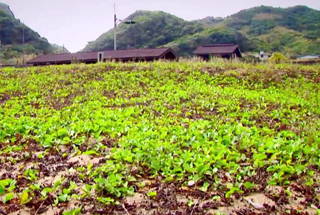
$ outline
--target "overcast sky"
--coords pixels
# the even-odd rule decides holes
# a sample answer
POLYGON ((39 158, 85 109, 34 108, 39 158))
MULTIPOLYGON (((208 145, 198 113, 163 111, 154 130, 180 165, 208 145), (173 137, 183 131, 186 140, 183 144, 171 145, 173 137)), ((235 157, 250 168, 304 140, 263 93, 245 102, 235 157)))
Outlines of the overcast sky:
POLYGON ((305 5, 320 10, 320 0, 0 0, 0 1, 9 5, 15 16, 42 36, 48 39, 50 43, 54 43, 62 46, 64 44, 70 51, 75 52, 84 48, 88 42, 96 39, 103 33, 113 27, 113 4, 116 3, 116 10, 119 19, 124 18, 138 10, 161 10, 175 15, 188 20, 200 19, 208 16, 223 17, 233 14, 241 10, 257 6, 264 5, 280 7, 285 7, 299 5, 305 5))

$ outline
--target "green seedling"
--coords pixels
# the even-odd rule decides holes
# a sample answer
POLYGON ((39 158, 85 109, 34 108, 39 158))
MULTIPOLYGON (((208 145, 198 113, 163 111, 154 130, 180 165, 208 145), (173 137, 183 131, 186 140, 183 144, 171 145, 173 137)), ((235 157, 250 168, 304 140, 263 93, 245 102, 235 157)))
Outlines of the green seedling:
POLYGON ((115 202, 115 200, 109 197, 106 198, 102 197, 98 197, 97 200, 101 203, 105 204, 106 205, 114 204, 115 202))
POLYGON ((3 198, 3 203, 6 203, 10 201, 15 198, 15 194, 13 193, 10 193, 6 194, 3 198))
POLYGON ((225 195, 226 198, 230 198, 234 193, 238 193, 240 194, 244 192, 240 189, 241 188, 235 186, 232 184, 228 184, 227 187, 229 190, 225 195))
POLYGON ((24 176, 26 176, 30 181, 34 181, 38 180, 37 174, 38 176, 38 170, 28 169, 24 172, 24 176))
POLYGON ((61 214, 65 215, 77 215, 81 214, 82 207, 78 208, 72 210, 66 211, 61 214))
POLYGON ((29 196, 29 192, 26 190, 25 192, 24 190, 20 197, 20 204, 24 205, 31 201, 31 197, 29 196))
POLYGON ((16 181, 11 179, 7 179, 3 180, 0 180, 0 195, 5 194, 6 191, 9 192, 13 191, 16 187, 15 184, 16 186, 16 181))
POLYGON ((156 191, 153 191, 148 193, 147 194, 148 197, 156 198, 157 196, 157 192, 156 191))

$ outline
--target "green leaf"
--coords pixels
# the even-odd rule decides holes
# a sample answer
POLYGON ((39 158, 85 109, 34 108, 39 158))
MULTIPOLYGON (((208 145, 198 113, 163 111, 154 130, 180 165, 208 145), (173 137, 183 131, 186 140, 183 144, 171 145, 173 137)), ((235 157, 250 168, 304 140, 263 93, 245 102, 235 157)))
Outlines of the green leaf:
POLYGON ((9 179, 4 179, 6 180, 0 180, 0 186, 1 186, 5 187, 9 185, 13 180, 9 179))
POLYGON ((93 166, 93 164, 89 164, 87 167, 87 171, 91 171, 91 170, 93 166))
POLYGON ((72 181, 71 180, 69 189, 71 190, 75 190, 77 187, 76 183, 72 181))
POLYGON ((98 153, 96 151, 92 150, 88 151, 87 151, 82 154, 84 155, 97 155, 98 153))
POLYGON ((200 187, 201 191, 206 192, 207 192, 208 188, 210 185, 208 182, 205 182, 201 188, 200 187))
POLYGON ((233 194, 234 192, 230 190, 230 191, 226 193, 225 197, 228 198, 230 198, 233 194))
POLYGON ((108 205, 114 202, 114 199, 113 199, 109 197, 106 198, 102 197, 98 197, 97 200, 102 203, 108 205))
POLYGON ((159 171, 161 167, 161 165, 158 161, 154 160, 151 162, 151 167, 157 171, 159 171))
POLYGON ((193 206, 194 204, 194 202, 193 201, 189 201, 188 204, 188 206, 189 208, 193 206))
POLYGON ((66 211, 61 214, 65 215, 77 215, 81 214, 81 211, 82 207, 78 208, 72 210, 66 211))
POLYGON ((60 178, 62 179, 56 181, 54 184, 53 190, 55 190, 61 185, 64 180, 64 178, 60 178))
POLYGON ((66 202, 68 200, 69 196, 68 194, 66 194, 58 196, 59 203, 60 202, 66 202))
POLYGON ((24 191, 21 196, 20 199, 20 203, 23 205, 29 202, 30 201, 28 192, 26 191, 24 191))
POLYGON ((314 180, 311 178, 307 181, 306 182, 307 187, 308 186, 312 186, 314 184, 314 180))
POLYGON ((234 186, 232 183, 228 183, 227 186, 228 189, 232 189, 234 186))
POLYGON ((4 187, 0 185, 0 195, 4 194, 5 192, 5 191, 4 187))
POLYGON ((80 199, 80 196, 76 194, 72 194, 71 197, 72 198, 77 200, 80 199))
POLYGON ((245 184, 244 185, 246 189, 250 189, 254 187, 256 185, 250 182, 245 182, 245 184))
POLYGON ((157 196, 157 192, 155 191, 154 191, 147 193, 147 196, 150 197, 156 197, 157 196))
POLYGON ((6 203, 12 200, 15 196, 13 193, 8 193, 8 194, 4 196, 3 203, 6 203))
POLYGON ((62 129, 59 129, 57 133, 60 138, 61 138, 65 137, 69 135, 67 130, 64 128, 60 128, 62 129))
POLYGON ((47 193, 49 193, 53 191, 53 189, 51 188, 45 188, 41 191, 41 195, 44 197, 48 196, 47 195, 47 193))
POLYGON ((88 184, 85 184, 86 191, 91 192, 92 188, 92 186, 88 184))
POLYGON ((70 194, 71 192, 71 190, 69 189, 63 189, 63 194, 70 194))

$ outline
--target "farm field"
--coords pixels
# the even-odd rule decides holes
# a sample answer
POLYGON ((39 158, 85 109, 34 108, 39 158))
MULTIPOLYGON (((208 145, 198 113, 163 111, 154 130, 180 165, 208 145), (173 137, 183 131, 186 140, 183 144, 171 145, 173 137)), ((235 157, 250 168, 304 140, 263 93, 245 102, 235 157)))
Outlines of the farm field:
POLYGON ((22 69, 9 68, 0 70, 0 214, 62 214, 66 215, 85 214, 270 214, 320 214, 320 150, 320 65, 304 66, 285 64, 250 64, 217 60, 210 62, 184 61, 178 62, 128 63, 108 63, 104 64, 37 67, 22 69))

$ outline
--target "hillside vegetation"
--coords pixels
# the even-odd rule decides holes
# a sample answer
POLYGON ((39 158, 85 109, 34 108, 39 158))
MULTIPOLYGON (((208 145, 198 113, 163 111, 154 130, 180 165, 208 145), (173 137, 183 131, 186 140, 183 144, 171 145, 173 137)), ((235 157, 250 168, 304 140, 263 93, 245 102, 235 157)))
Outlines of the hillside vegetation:
POLYGON ((11 17, 14 18, 14 15, 12 11, 11 11, 9 6, 3 3, 0 3, 0 10, 2 11, 11 17))
MULTIPOLYGON (((119 49, 136 48, 140 48, 168 46, 173 48, 179 56, 189 56, 195 48, 201 44, 210 43, 238 43, 243 52, 259 52, 262 50, 269 52, 282 52, 289 55, 320 54, 320 11, 315 10, 304 6, 298 6, 286 9, 263 6, 242 11, 226 18, 218 18, 210 17, 190 22, 164 12, 138 11, 127 18, 137 21, 136 25, 120 25, 118 35, 119 49)), ((95 41, 85 47, 84 51, 99 50, 108 50, 113 48, 113 30, 111 30, 102 35, 95 41)))
POLYGON ((61 48, 56 46, 52 45, 44 38, 24 24, 19 20, 15 18, 12 12, 8 6, 4 4, 0 4, 0 35, 2 47, 1 48, 1 55, 2 59, 4 59, 3 63, 16 63, 17 59, 21 58, 23 51, 23 30, 24 28, 25 43, 24 47, 24 51, 26 55, 37 55, 43 53, 47 53, 56 52, 61 48))
MULTIPOLYGON (((120 49, 135 48, 139 48, 158 47, 171 42, 179 38, 183 37, 187 35, 192 35, 205 29, 200 23, 194 22, 187 22, 177 17, 164 12, 159 12, 139 11, 127 17, 127 19, 136 21, 136 25, 128 25, 120 24, 118 28, 118 37, 117 35, 118 42, 118 46, 120 49)), ((113 30, 110 31, 100 36, 97 40, 90 44, 85 48, 85 51, 98 50, 113 50, 113 30)))
POLYGON ((200 62, 193 61, 169 62, 158 62, 148 63, 113 63, 90 65, 77 65, 37 67, 22 69, 0 69, 0 197, 0 210, 3 215, 18 211, 22 213, 75 214, 179 214, 215 214, 219 212, 229 214, 316 214, 319 208, 320 168, 320 96, 320 67, 285 64, 250 64, 222 61, 200 62))

